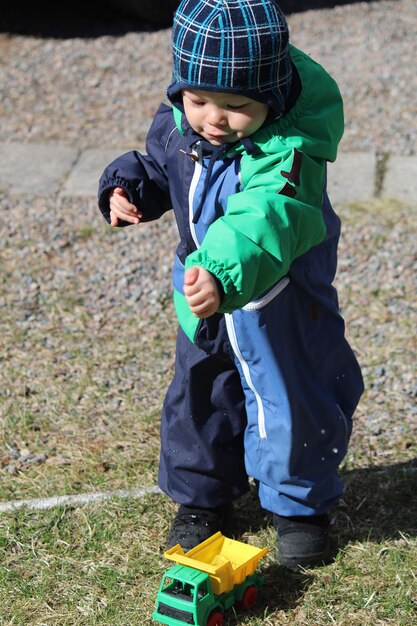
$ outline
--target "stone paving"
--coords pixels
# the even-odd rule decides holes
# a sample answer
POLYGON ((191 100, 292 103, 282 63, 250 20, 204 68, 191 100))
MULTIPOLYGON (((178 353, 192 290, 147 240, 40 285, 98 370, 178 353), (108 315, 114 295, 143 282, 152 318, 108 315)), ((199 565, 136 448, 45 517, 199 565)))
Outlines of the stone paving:
MULTIPOLYGON (((80 150, 75 147, 55 143, 39 144, 25 144, 10 142, 0 142, 0 191, 10 196, 27 195, 46 196, 52 194, 57 194, 62 197, 85 196, 95 196, 99 177, 107 164, 126 150, 122 147, 101 150, 93 149, 80 150)), ((383 165, 379 164, 374 152, 345 152, 340 153, 336 163, 328 165, 328 183, 329 195, 335 206, 352 202, 369 199, 378 195, 390 197, 405 201, 413 201, 417 196, 417 156, 404 157, 392 156, 383 165)))

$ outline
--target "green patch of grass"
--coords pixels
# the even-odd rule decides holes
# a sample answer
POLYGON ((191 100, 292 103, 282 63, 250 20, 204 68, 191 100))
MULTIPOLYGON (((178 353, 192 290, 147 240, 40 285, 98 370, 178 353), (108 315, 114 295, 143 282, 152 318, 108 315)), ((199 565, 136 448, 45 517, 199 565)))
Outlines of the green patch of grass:
POLYGON ((366 542, 351 545, 341 553, 333 567, 317 576, 306 594, 303 605, 303 612, 307 623, 323 624, 330 623, 363 626, 367 624, 408 624, 416 608, 416 579, 414 574, 417 563, 415 550, 417 546, 416 541, 405 538, 394 542, 386 542, 382 545, 366 542))
MULTIPOLYGON (((66 625, 149 625, 161 574, 171 564, 163 558, 161 551, 173 511, 173 505, 160 495, 132 501, 113 500, 77 509, 62 508, 41 512, 18 511, 0 517, 0 597, 3 623, 66 625)), ((270 547, 270 552, 260 567, 265 580, 257 606, 249 612, 231 610, 227 615, 226 626, 272 626, 296 624, 324 626, 329 624, 367 626, 378 624, 409 625, 416 608, 417 539, 403 535, 397 539, 349 541, 339 553, 334 563, 316 570, 290 572, 276 565, 274 551, 275 534, 261 513, 257 513, 253 494, 249 494, 239 505, 237 517, 242 530, 252 524, 252 530, 246 530, 241 538, 256 545, 270 547)))
POLYGON ((160 553, 152 547, 158 544, 158 535, 166 529, 165 513, 168 505, 159 498, 157 503, 151 497, 140 501, 125 502, 114 500, 99 506, 75 509, 58 509, 41 513, 20 511, 0 519, 0 598, 3 623, 67 625, 73 624, 138 624, 147 622, 161 570, 160 553))
MULTIPOLYGON (((84 242, 89 240, 92 239, 97 232, 98 230, 97 226, 87 225, 85 225, 81 227, 75 232, 75 240, 84 242)), ((102 232, 104 230, 102 226, 101 228, 102 232)))

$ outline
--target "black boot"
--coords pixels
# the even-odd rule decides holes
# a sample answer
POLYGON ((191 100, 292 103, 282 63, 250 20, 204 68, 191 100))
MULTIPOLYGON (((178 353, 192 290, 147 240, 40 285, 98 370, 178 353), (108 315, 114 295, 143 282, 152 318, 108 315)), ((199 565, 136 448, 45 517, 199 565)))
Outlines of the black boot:
POLYGON ((227 535, 230 531, 233 508, 231 504, 213 509, 207 509, 193 508, 180 505, 172 524, 167 541, 167 549, 179 543, 184 551, 188 551, 214 534, 219 531, 227 535))
POLYGON ((296 569, 300 567, 308 568, 317 565, 328 563, 331 558, 331 553, 329 535, 329 518, 327 514, 315 516, 301 516, 285 517, 274 514, 273 518, 273 522, 277 532, 277 551, 278 561, 283 565, 291 569, 296 569))

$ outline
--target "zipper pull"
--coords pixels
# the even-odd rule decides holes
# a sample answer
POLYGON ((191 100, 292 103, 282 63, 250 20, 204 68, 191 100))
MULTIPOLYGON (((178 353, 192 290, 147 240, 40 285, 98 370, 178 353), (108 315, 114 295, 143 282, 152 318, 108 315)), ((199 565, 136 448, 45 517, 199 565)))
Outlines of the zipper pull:
POLYGON ((180 152, 185 155, 192 159, 192 160, 196 162, 200 160, 199 159, 197 152, 193 150, 192 152, 188 152, 182 149, 179 149, 180 152))
POLYGON ((194 146, 191 152, 188 152, 182 149, 179 149, 180 152, 185 155, 192 159, 195 162, 200 162, 202 159, 203 153, 201 143, 200 141, 199 141, 192 145, 194 146))

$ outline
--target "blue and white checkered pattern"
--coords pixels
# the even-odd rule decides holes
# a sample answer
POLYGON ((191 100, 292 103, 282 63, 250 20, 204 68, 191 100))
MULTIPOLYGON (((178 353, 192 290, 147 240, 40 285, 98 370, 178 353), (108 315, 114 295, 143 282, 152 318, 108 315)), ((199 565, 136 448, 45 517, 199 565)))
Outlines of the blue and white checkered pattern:
POLYGON ((173 27, 173 82, 168 91, 168 95, 172 100, 184 88, 240 93, 259 101, 266 102, 279 112, 283 109, 291 80, 291 66, 289 56, 289 36, 287 23, 283 14, 274 0, 183 0, 175 13, 173 27))

